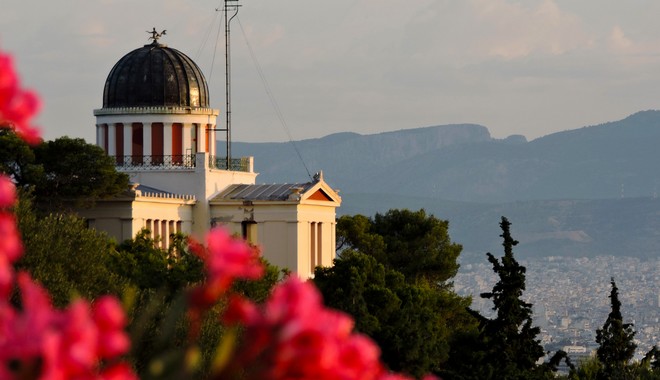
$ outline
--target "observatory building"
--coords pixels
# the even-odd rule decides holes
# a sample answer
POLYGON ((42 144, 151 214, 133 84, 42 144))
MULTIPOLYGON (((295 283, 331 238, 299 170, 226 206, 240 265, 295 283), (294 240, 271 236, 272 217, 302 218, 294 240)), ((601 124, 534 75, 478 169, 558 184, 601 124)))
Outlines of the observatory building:
POLYGON ((303 278, 311 277, 315 266, 330 266, 335 256, 335 226, 336 210, 342 199, 324 180, 320 172, 310 182, 289 184, 256 184, 253 157, 227 158, 229 152, 216 152, 217 122, 220 110, 210 107, 208 85, 199 67, 186 55, 159 42, 154 30, 153 42, 128 53, 113 66, 105 82, 102 108, 95 110, 97 145, 116 160, 116 169, 129 175, 133 187, 123 195, 112 199, 98 201, 93 209, 79 211, 92 227, 105 231, 120 241, 132 238, 143 228, 147 228, 165 249, 169 244, 170 234, 178 232, 201 237, 213 226, 222 225, 262 248, 262 255, 273 264, 288 268, 303 278))

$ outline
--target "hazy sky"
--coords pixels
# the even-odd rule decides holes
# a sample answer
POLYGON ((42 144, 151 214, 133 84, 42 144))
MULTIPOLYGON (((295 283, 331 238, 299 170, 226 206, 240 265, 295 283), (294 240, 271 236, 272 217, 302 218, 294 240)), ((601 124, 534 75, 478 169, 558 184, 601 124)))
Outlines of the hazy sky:
MULTIPOLYGON (((497 139, 519 133, 531 139, 554 132, 620 119, 639 110, 660 108, 660 2, 649 0, 409 0, 241 0, 242 7, 232 29, 233 141, 284 141, 288 138, 275 113, 249 53, 249 45, 256 56, 294 140, 318 137, 349 130, 363 134, 451 123, 477 123, 486 126, 497 139)), ((39 91, 45 104, 39 120, 47 140, 63 135, 95 139, 93 109, 101 107, 103 84, 112 66, 125 54, 148 43, 147 29, 168 30, 162 42, 194 58, 210 83, 211 105, 224 111, 224 63, 222 34, 213 66, 212 59, 220 17, 216 10, 223 1, 197 0, 63 0, 43 2, 20 0, 0 0, 0 48, 14 53, 24 84, 39 91)))

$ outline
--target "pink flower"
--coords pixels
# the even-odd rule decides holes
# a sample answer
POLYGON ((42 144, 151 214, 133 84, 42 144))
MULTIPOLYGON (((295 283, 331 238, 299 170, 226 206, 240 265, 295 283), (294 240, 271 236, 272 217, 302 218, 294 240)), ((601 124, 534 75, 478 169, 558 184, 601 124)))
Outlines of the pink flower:
POLYGON ((16 189, 12 181, 8 177, 4 175, 0 175, 0 207, 10 207, 14 205, 16 201, 16 189))
POLYGON ((14 275, 13 263, 22 255, 23 247, 19 232, 16 226, 16 222, 13 215, 4 211, 0 211, 0 300, 6 300, 10 293, 13 285, 14 275))
POLYGON ((292 276, 274 289, 266 304, 265 315, 274 323, 278 323, 296 318, 302 320, 307 320, 312 319, 314 313, 318 313, 322 306, 321 294, 310 284, 303 283, 299 278, 292 276))
POLYGON ((34 92, 24 90, 20 88, 18 77, 14 69, 11 56, 0 52, 0 124, 7 124, 14 129, 26 141, 31 144, 39 143, 39 129, 31 125, 31 119, 37 114, 39 107, 39 100, 34 92))
POLYGON ((98 330, 92 321, 88 303, 82 300, 78 300, 72 304, 62 313, 57 313, 50 323, 46 332, 43 337, 43 355, 44 361, 43 376, 46 377, 60 373, 65 374, 71 377, 83 375, 92 369, 97 362, 96 344, 98 340, 98 330))
POLYGON ((77 300, 64 310, 53 309, 48 293, 25 273, 19 273, 17 280, 21 293, 22 310, 16 310, 7 302, 0 302, 0 377, 10 373, 9 362, 19 363, 19 367, 30 369, 39 375, 39 379, 97 379, 102 374, 106 374, 108 379, 136 379, 133 373, 128 366, 104 368, 103 364, 105 360, 111 361, 129 350, 128 339, 124 331, 125 317, 117 308, 119 303, 108 298, 101 298, 93 308, 85 300, 77 300))
POLYGON ((120 355, 128 351, 130 346, 130 342, 123 330, 127 323, 126 317, 122 308, 119 302, 115 297, 105 296, 98 299, 93 306, 93 318, 99 330, 99 336, 97 349, 100 357, 105 358, 109 358, 120 355))
POLYGON ((138 378, 128 363, 121 362, 111 366, 103 371, 100 375, 98 380, 138 380, 138 378))
POLYGON ((207 269, 209 276, 209 280, 214 281, 220 280, 232 283, 236 278, 245 279, 259 279, 263 274, 263 267, 259 261, 256 251, 244 241, 233 237, 224 228, 216 228, 209 232, 207 236, 207 245, 209 254, 207 264, 207 269))
POLYGON ((222 378, 236 369, 247 370, 247 379, 345 379, 374 380, 385 372, 379 360, 380 350, 367 336, 352 333, 353 322, 350 317, 340 312, 326 308, 322 304, 320 295, 314 286, 295 277, 291 277, 275 287, 271 296, 261 308, 244 299, 231 299, 224 319, 234 322, 241 322, 245 329, 244 344, 240 346, 231 365, 216 378, 222 378))
POLYGON ((192 241, 190 247, 192 251, 202 258, 205 263, 207 275, 206 283, 193 291, 192 303, 203 307, 207 307, 218 300, 231 286, 236 279, 258 279, 263 275, 264 269, 255 250, 244 241, 233 237, 224 228, 214 228, 207 236, 207 249, 192 241))
POLYGON ((6 106, 11 100, 18 88, 18 78, 13 68, 13 62, 10 55, 0 53, 0 106, 6 106))
POLYGON ((12 264, 8 261, 7 257, 0 255, 0 298, 4 301, 8 298, 11 293, 13 285, 14 279, 14 269, 12 264))
POLYGON ((236 279, 258 279, 263 275, 264 269, 260 261, 256 250, 249 246, 245 241, 232 237, 224 228, 215 228, 208 233, 206 241, 208 248, 191 239, 189 243, 190 250, 204 261, 206 272, 206 282, 192 289, 189 296, 189 306, 188 315, 190 320, 189 334, 192 340, 198 336, 201 326, 201 320, 204 313, 226 293, 236 279))
MULTIPOLYGON (((57 314, 53 309, 49 298, 45 290, 32 281, 27 273, 19 273, 17 281, 20 289, 22 308, 20 312, 12 309, 5 314, 2 323, 12 327, 3 333, 4 338, 0 345, 0 361, 14 356, 18 358, 39 357, 41 353, 42 339, 57 314)), ((10 303, 5 303, 2 307, 11 308, 10 303)))
POLYGON ((245 324, 250 324, 257 323, 261 317, 259 310, 255 304, 245 298, 234 295, 229 298, 228 306, 222 319, 226 324, 230 325, 242 323, 245 324))
MULTIPOLYGON (((0 175, 0 379, 37 378, 44 380, 77 379, 133 380, 137 378, 127 363, 116 362, 117 357, 127 352, 130 345, 127 335, 123 330, 126 324, 126 319, 117 300, 110 297, 102 297, 92 306, 84 300, 77 300, 64 310, 54 309, 47 291, 33 281, 27 273, 15 273, 13 265, 22 253, 23 248, 14 216, 3 209, 14 205, 16 200, 16 190, 10 179, 0 175), (15 283, 19 286, 21 308, 17 309, 9 301, 8 297, 15 283)), ((39 131, 31 125, 31 120, 38 110, 39 102, 36 94, 21 89, 10 56, 0 53, 0 126, 10 125, 27 143, 36 143, 39 139, 39 131)))
POLYGON ((21 256, 23 248, 19 231, 16 226, 16 222, 15 217, 11 214, 6 212, 0 211, 0 255, 6 258, 9 263, 13 263, 21 256))
POLYGON ((353 335, 342 347, 337 364, 337 379, 351 379, 358 380, 371 378, 370 374, 378 373, 382 370, 379 362, 380 350, 370 339, 362 335, 353 335))

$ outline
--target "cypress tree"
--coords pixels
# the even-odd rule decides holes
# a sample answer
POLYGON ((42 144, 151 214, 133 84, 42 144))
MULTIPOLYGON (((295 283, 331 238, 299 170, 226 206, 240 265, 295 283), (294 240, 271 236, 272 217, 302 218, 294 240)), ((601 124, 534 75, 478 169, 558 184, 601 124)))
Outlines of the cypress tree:
POLYGON ((631 371, 630 362, 634 355, 635 350, 637 346, 633 341, 635 333, 632 323, 623 323, 623 318, 621 312, 621 303, 618 296, 618 289, 612 277, 611 282, 612 289, 609 297, 611 300, 611 310, 602 328, 597 330, 596 342, 600 345, 597 351, 597 356, 603 366, 603 370, 598 378, 605 379, 626 379, 631 371))
POLYGON ((505 379, 520 379, 543 378, 549 371, 549 367, 537 365, 538 360, 544 356, 544 350, 536 336, 540 333, 540 328, 532 326, 532 304, 524 301, 522 297, 525 287, 525 276, 526 268, 518 263, 513 254, 513 247, 519 243, 512 238, 510 231, 510 222, 503 216, 500 225, 502 232, 504 255, 500 261, 491 254, 487 253, 488 261, 492 264, 494 272, 499 276, 499 280, 491 292, 481 294, 482 298, 492 299, 494 305, 493 309, 498 313, 494 319, 482 319, 482 328, 480 337, 486 351, 485 360, 492 368, 492 378, 505 379))

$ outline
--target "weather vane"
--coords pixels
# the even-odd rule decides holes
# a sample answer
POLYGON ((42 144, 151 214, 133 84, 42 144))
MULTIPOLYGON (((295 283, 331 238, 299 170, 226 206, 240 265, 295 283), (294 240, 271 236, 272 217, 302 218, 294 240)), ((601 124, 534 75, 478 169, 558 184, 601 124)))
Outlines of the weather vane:
POLYGON ((155 28, 154 26, 152 30, 153 31, 146 31, 153 36, 149 37, 149 40, 153 40, 154 43, 157 43, 158 40, 161 36, 166 35, 166 30, 161 31, 163 32, 158 33, 155 28))

